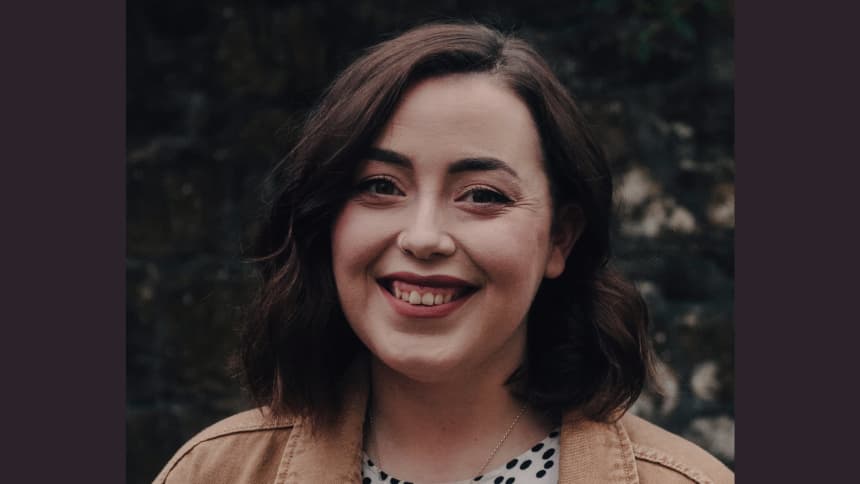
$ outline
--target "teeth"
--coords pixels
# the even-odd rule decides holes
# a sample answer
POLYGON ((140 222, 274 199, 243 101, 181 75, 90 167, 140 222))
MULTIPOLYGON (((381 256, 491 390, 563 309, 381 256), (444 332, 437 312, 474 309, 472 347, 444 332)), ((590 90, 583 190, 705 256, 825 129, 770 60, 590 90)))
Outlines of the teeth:
POLYGON ((394 290, 396 298, 407 302, 413 305, 420 305, 431 306, 450 302, 452 300, 453 296, 449 294, 447 295, 428 293, 421 294, 417 291, 402 291, 395 287, 394 290))
POLYGON ((390 282, 387 288, 395 298, 402 300, 412 305, 418 305, 431 306, 450 303, 457 294, 461 294, 456 287, 443 287, 437 288, 417 285, 395 280, 390 282))

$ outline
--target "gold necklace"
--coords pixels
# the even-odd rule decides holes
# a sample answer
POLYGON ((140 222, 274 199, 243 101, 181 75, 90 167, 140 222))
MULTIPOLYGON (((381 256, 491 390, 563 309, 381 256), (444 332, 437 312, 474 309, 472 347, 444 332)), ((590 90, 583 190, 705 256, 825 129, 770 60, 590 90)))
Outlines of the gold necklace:
MULTIPOLYGON (((520 410, 490 454, 475 476, 482 476, 484 471, 493 459, 498 451, 504 443, 520 419, 527 409, 527 403, 524 403, 520 410)), ((380 454, 377 436, 374 434, 373 444, 376 455, 377 467, 381 471, 383 467, 380 454)), ((372 429, 374 425, 372 413, 368 412, 369 425, 372 429)))

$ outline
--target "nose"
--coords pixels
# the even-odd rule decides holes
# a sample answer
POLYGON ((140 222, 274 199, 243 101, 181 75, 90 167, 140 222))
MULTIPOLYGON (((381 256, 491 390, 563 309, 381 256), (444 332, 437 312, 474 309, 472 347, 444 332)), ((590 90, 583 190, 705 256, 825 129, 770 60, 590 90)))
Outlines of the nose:
POLYGON ((401 251, 418 259, 427 260, 437 257, 446 257, 452 255, 456 250, 456 245, 453 239, 443 228, 439 222, 436 212, 431 209, 419 210, 412 222, 398 235, 397 242, 401 251))

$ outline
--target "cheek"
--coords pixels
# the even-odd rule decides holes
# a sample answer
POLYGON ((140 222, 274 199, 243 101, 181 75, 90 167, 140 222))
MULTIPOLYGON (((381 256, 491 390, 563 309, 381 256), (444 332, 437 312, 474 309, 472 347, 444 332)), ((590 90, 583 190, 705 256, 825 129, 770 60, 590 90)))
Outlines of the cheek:
POLYGON ((331 234, 331 246, 332 254, 331 254, 333 269, 337 280, 343 271, 344 261, 348 247, 344 241, 348 240, 352 229, 348 212, 349 208, 344 208, 340 215, 335 220, 331 234))
POLYGON ((335 282, 339 301, 348 321, 353 321, 355 310, 366 297, 366 290, 363 285, 359 284, 362 264, 367 257, 367 250, 366 243, 368 239, 360 219, 361 215, 351 204, 347 204, 335 221, 331 232, 332 262, 335 282))
POLYGON ((349 202, 335 221, 332 233, 332 258, 336 275, 346 273, 350 267, 370 257, 373 247, 376 242, 374 235, 379 233, 379 227, 375 226, 375 217, 368 217, 364 210, 349 202))
POLYGON ((539 283, 545 269, 549 250, 549 222, 544 223, 544 218, 530 214, 524 214, 517 220, 499 220, 475 225, 468 230, 468 236, 464 231, 463 242, 473 260, 487 272, 487 276, 497 282, 505 282, 524 288, 539 283))
POLYGON ((337 218, 333 226, 331 238, 332 256, 334 273, 339 292, 343 298, 345 292, 354 292, 359 290, 357 283, 367 278, 373 264, 387 249, 391 243, 394 224, 389 217, 380 217, 374 210, 352 203, 348 203, 337 218))

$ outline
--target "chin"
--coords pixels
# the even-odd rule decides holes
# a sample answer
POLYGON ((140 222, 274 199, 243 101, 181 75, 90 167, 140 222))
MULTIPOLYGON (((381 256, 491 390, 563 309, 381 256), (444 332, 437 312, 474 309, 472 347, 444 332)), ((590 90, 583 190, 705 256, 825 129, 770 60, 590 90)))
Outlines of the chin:
POLYGON ((447 380, 453 377, 462 363, 460 359, 456 358, 447 351, 441 354, 428 351, 424 352, 412 347, 409 351, 383 351, 375 353, 375 357, 383 364, 394 372, 416 382, 427 383, 435 383, 447 380))

